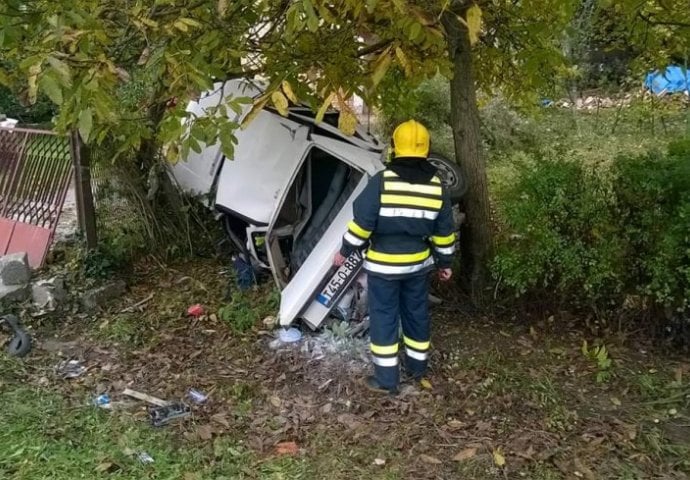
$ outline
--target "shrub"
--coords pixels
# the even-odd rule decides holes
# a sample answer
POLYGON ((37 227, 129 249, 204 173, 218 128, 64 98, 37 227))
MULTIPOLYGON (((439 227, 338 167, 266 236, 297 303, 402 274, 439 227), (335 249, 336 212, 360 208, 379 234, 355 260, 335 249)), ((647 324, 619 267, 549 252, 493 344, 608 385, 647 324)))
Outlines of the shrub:
POLYGON ((519 295, 545 289, 559 294, 562 300, 584 299, 596 302, 613 296, 621 290, 620 265, 624 260, 625 250, 611 230, 612 212, 609 193, 604 182, 594 169, 589 169, 576 159, 564 160, 543 157, 538 159, 528 158, 517 165, 517 177, 499 200, 499 210, 504 227, 503 237, 499 245, 493 265, 495 276, 519 295))
POLYGON ((643 155, 621 156, 609 165, 587 165, 579 158, 558 159, 548 156, 526 159, 515 165, 517 172, 515 181, 498 190, 499 217, 502 228, 499 244, 492 267, 495 277, 517 294, 540 293, 557 294, 558 299, 576 304, 585 304, 599 311, 620 307, 630 297, 641 299, 639 303, 668 311, 686 312, 690 293, 690 141, 671 144, 667 153, 653 152, 643 155))

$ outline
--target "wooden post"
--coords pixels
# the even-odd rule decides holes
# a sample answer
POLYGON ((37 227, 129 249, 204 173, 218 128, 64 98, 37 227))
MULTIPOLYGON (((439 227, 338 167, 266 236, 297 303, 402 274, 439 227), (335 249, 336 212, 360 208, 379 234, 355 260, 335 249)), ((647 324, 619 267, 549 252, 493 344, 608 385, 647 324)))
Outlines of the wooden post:
POLYGON ((73 131, 70 137, 70 142, 73 158, 75 177, 75 192, 78 214, 80 228, 85 237, 86 245, 89 250, 96 248, 97 243, 96 217, 92 192, 90 170, 90 149, 81 142, 79 135, 77 131, 73 131))

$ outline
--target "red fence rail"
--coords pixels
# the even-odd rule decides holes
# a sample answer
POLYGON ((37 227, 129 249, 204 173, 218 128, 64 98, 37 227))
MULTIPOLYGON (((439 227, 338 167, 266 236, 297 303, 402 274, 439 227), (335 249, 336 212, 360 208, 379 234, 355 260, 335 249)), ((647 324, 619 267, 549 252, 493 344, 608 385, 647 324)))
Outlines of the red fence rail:
POLYGON ((54 235, 73 173, 73 153, 69 138, 49 131, 17 128, 0 128, 0 254, 19 252, 28 252, 31 266, 38 267, 42 264, 54 235))

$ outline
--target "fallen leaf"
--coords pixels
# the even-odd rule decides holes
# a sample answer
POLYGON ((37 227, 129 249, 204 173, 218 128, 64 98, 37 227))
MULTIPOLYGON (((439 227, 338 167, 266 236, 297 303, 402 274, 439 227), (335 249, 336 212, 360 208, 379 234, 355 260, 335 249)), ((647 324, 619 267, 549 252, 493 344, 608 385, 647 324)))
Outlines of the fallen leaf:
POLYGON ((321 412, 325 414, 331 413, 333 404, 329 402, 330 403, 327 403, 321 407, 321 412))
POLYGON ((299 452, 299 448, 295 441, 290 441, 288 442, 281 442, 276 445, 276 455, 297 455, 299 452))
POLYGON ((579 458, 575 458, 574 461, 574 465, 577 470, 582 473, 583 476, 588 480, 594 480, 597 478, 596 477, 592 470, 587 467, 583 463, 579 458))
POLYGON ((208 441, 212 439, 213 435, 212 427, 209 425, 204 425, 197 428, 197 434, 201 440, 208 441))
POLYGON ((355 429, 359 427, 361 423, 355 415, 349 414, 342 414, 337 416, 337 421, 351 429, 355 429))
POLYGON ((461 462, 469 459, 475 456, 477 452, 477 448, 468 448, 461 451, 453 457, 453 460, 457 462, 461 462))
POLYGON ((442 464, 442 461, 437 458, 424 454, 420 454, 420 459, 425 463, 433 465, 438 465, 442 464))
POLYGON ((458 420, 452 420, 447 423, 447 427, 451 430, 453 430, 453 431, 462 429, 465 425, 465 423, 458 420))
POLYGON ((431 390, 433 387, 431 383, 428 379, 425 378, 420 381, 420 384, 424 389, 431 390))
POLYGON ((386 464, 386 460, 385 459, 377 458, 375 460, 374 458, 373 464, 378 466, 382 466, 386 464))
POLYGON ((273 316, 269 316, 265 318, 264 318, 262 322, 264 326, 268 327, 266 328, 271 328, 275 326, 277 322, 276 319, 277 318, 273 316))
POLYGON ((506 463, 506 461, 501 448, 499 447, 493 451, 493 459, 496 466, 500 467, 504 467, 506 463))
POLYGON ((225 427, 226 428, 230 428, 230 425, 228 420, 225 414, 218 413, 211 416, 211 420, 225 427))
POLYGON ((615 397, 611 397, 610 400, 613 405, 617 406, 621 406, 622 404, 621 400, 615 397))
POLYGON ((112 468, 114 464, 111 462, 103 462, 96 467, 95 470, 98 473, 103 473, 108 471, 112 468))
POLYGON ((274 395, 269 398, 270 403, 275 407, 278 408, 280 407, 282 403, 281 399, 277 396, 274 395))

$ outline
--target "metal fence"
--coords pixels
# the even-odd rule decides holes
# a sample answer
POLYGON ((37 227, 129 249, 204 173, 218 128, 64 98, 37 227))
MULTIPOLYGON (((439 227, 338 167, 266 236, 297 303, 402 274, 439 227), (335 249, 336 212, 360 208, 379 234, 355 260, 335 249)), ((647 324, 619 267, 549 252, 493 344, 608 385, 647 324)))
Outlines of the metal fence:
POLYGON ((58 135, 51 131, 17 128, 0 128, 0 254, 19 252, 27 252, 31 266, 37 267, 42 264, 53 238, 72 176, 74 152, 73 143, 69 137, 58 135))

